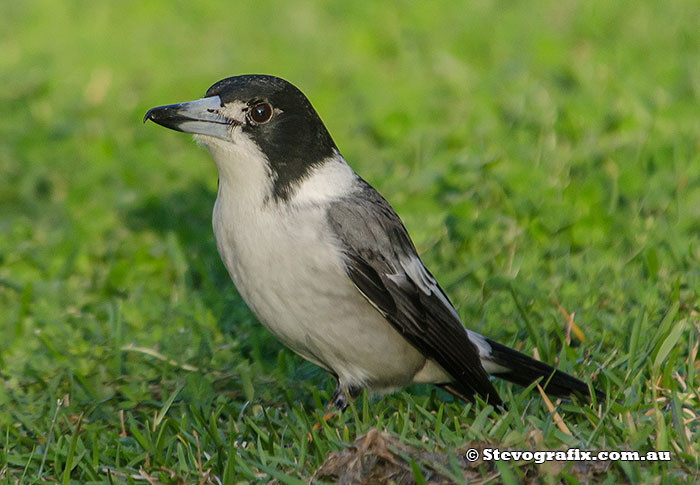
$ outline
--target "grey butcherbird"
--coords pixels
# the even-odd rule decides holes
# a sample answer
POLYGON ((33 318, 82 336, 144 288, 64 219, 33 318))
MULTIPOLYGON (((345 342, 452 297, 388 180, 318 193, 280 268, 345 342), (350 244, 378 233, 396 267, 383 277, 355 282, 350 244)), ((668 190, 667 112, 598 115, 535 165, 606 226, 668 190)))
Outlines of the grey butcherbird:
POLYGON ((540 377, 550 395, 588 394, 586 383, 465 328, 450 301, 421 261, 402 222, 384 198, 348 166, 315 110, 301 91, 285 80, 268 75, 242 75, 221 80, 209 88, 204 98, 195 101, 153 108, 144 117, 166 127, 194 135, 207 148, 217 167, 220 179, 212 219, 219 254, 240 294, 264 326, 293 351, 332 374, 338 383, 331 402, 342 410, 363 387, 383 393, 409 384, 432 383, 467 401, 478 395, 495 405, 503 404, 489 378, 490 374, 527 386, 540 377))

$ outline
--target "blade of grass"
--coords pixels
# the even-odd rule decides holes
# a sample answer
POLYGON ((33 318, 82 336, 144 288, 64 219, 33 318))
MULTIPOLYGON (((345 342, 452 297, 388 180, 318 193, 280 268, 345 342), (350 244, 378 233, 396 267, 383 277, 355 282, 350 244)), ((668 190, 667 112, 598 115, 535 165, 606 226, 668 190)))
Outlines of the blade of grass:
POLYGON ((153 426, 154 430, 158 427, 165 417, 169 409, 177 396, 183 388, 185 384, 180 384, 173 392, 160 410, 159 409, 158 415, 155 420, 153 426))
POLYGON ((538 350, 541 357, 546 359, 548 354, 542 346, 539 339, 539 336, 529 318, 524 308, 521 304, 511 281, 507 286, 514 302, 526 326, 529 336, 538 350))
POLYGON ((678 341, 685 328, 687 321, 685 319, 676 323, 676 324, 671 330, 661 345, 654 359, 653 368, 657 371, 660 369, 661 365, 672 350, 678 341))
POLYGON ((53 435, 53 432, 57 418, 58 413, 63 403, 63 399, 58 399, 56 403, 56 408, 50 426, 48 434, 45 445, 44 451, 41 462, 39 470, 37 474, 37 479, 41 479, 42 472, 53 435))
POLYGON ((73 459, 74 457, 81 426, 83 421, 84 413, 81 413, 76 424, 73 435, 70 442, 68 455, 65 464, 63 476, 62 481, 62 485, 68 485, 70 481, 70 474, 73 467, 73 459))

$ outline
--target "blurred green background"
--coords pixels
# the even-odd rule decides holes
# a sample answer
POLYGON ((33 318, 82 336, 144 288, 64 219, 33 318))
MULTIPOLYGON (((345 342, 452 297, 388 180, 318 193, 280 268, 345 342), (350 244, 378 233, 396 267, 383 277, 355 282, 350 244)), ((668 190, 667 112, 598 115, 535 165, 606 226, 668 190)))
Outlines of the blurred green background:
MULTIPOLYGON (((582 446, 595 449, 672 450, 673 461, 665 464, 610 464, 609 477, 635 481, 657 476, 683 481, 698 474, 698 301, 700 293, 700 4, 695 1, 328 2, 40 1, 4 2, 0 19, 0 413, 0 478, 8 480, 132 481, 139 471, 158 481, 306 480, 325 458, 373 426, 400 434, 403 443, 450 454, 473 439, 517 448, 582 446), (593 407, 560 402, 572 435, 560 432, 537 394, 498 384, 513 405, 503 418, 491 415, 485 405, 465 406, 427 387, 378 399, 364 396, 353 411, 325 423, 320 417, 333 385, 324 374, 283 348, 254 319, 236 293, 216 253, 210 221, 217 180, 215 166, 190 137, 141 122, 149 107, 195 99, 218 79, 242 73, 271 73, 293 82, 309 96, 348 162, 392 203, 405 222, 423 258, 457 306, 466 325, 594 382, 610 399, 593 407), (556 304, 574 315, 580 334, 567 338, 567 321, 556 304)), ((555 468, 484 464, 479 473, 497 473, 501 481, 520 480, 528 473, 583 479, 571 467, 555 468)), ((418 459, 413 478, 430 477, 429 466, 418 459)), ((465 476, 455 461, 445 473, 453 479, 465 476)))

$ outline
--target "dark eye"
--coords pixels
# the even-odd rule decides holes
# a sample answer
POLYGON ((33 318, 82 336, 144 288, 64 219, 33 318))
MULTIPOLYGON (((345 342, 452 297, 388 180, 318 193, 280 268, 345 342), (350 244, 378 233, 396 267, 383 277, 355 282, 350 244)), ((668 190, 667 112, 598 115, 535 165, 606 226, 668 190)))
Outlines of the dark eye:
POLYGON ((260 103, 250 108, 249 113, 250 117, 254 122, 259 123, 264 123, 270 120, 272 116, 273 112, 272 106, 268 103, 260 103))

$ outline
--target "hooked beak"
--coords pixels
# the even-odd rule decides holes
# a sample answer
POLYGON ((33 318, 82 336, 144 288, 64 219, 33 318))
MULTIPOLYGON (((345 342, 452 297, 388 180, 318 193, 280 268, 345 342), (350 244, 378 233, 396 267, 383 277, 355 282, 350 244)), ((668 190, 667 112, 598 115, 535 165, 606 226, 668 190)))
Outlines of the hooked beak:
POLYGON ((206 135, 229 141, 231 140, 229 127, 237 122, 219 114, 219 110, 222 106, 220 96, 211 96, 194 101, 151 108, 144 117, 144 123, 149 119, 158 124, 167 128, 187 133, 206 135))

